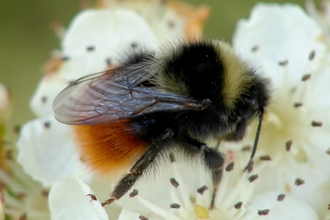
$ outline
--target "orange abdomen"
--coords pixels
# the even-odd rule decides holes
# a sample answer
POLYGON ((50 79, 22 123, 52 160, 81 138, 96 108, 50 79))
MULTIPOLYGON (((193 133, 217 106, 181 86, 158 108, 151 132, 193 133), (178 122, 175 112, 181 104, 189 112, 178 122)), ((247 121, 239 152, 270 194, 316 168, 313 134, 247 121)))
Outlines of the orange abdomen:
POLYGON ((90 125, 82 125, 74 126, 75 136, 79 146, 81 157, 84 163, 94 171, 101 175, 112 176, 117 175, 130 169, 133 165, 145 152, 148 146, 147 143, 135 135, 129 132, 130 121, 129 119, 125 119, 110 124, 90 125))

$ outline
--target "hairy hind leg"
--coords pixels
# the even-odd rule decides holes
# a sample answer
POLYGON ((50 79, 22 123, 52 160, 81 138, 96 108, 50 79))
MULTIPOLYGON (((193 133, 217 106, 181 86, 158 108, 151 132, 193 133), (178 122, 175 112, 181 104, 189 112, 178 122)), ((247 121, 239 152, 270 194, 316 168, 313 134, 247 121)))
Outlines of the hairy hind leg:
POLYGON ((217 192, 218 186, 220 183, 222 175, 222 168, 225 160, 223 154, 217 151, 210 148, 205 144, 200 142, 199 141, 192 138, 187 135, 183 135, 185 146, 185 151, 188 155, 192 155, 193 156, 202 153, 203 155, 203 162, 208 169, 212 172, 213 190, 210 206, 210 209, 213 209, 215 205, 215 197, 217 192))
POLYGON ((111 194, 109 199, 102 203, 102 206, 108 205, 115 201, 119 199, 126 194, 138 179, 142 176, 144 172, 152 162, 154 162, 159 153, 164 149, 163 142, 165 140, 172 136, 172 132, 171 130, 167 130, 155 140, 153 144, 152 143, 144 154, 134 165, 130 170, 130 173, 123 177, 117 184, 115 188, 111 194))

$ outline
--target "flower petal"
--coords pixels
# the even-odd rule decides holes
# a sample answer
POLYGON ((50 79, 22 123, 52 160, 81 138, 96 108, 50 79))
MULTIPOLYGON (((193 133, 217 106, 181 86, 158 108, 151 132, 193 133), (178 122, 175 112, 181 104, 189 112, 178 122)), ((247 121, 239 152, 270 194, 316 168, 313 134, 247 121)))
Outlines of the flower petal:
POLYGON ((260 193, 276 189, 292 198, 297 199, 307 204, 314 209, 319 216, 320 217, 325 214, 324 204, 326 204, 330 191, 329 187, 330 181, 329 177, 324 171, 324 167, 321 166, 329 167, 330 160, 323 159, 322 163, 317 164, 309 162, 310 163, 302 163, 295 160, 288 152, 287 155, 280 155, 281 159, 273 158, 273 159, 278 161, 275 163, 263 162, 256 168, 259 170, 260 176, 256 186, 256 191, 260 193))
POLYGON ((95 9, 90 9, 81 12, 73 21, 68 30, 63 40, 62 45, 64 56, 69 58, 71 63, 72 61, 78 71, 85 75, 104 70, 109 66, 109 61, 112 64, 119 64, 127 54, 129 52, 139 47, 146 48, 153 50, 156 48, 156 40, 152 31, 144 20, 134 12, 125 10, 95 9))
POLYGON ((298 6, 290 4, 281 5, 275 4, 266 4, 260 3, 255 6, 252 12, 249 20, 241 20, 238 24, 234 37, 233 42, 235 48, 239 48, 244 54, 247 54, 255 59, 259 59, 266 73, 272 78, 274 89, 278 89, 283 85, 283 81, 290 84, 290 90, 299 81, 303 75, 314 71, 323 60, 325 54, 326 48, 324 44, 323 35, 321 27, 298 6), (312 53, 316 54, 312 63, 310 59, 312 53))
POLYGON ((253 218, 252 215, 244 217, 243 219, 264 219, 277 220, 279 219, 284 220, 300 220, 304 219, 313 220, 317 220, 318 218, 314 210, 307 204, 299 200, 293 198, 289 196, 285 196, 285 198, 281 201, 276 200, 281 193, 277 191, 270 191, 256 196, 248 206, 248 209, 252 210, 255 209, 253 218), (262 211, 263 210, 270 210, 266 217, 261 214, 258 215, 258 211, 262 211))
POLYGON ((81 179, 76 176, 71 176, 67 178, 57 181, 51 189, 49 196, 49 205, 52 219, 55 220, 59 219, 63 220, 67 219, 92 220, 108 220, 108 216, 100 202, 93 197, 94 194, 90 187, 82 182, 81 179))
POLYGON ((71 82, 83 76, 83 74, 74 69, 72 64, 67 62, 62 64, 58 71, 58 72, 45 75, 41 80, 38 85, 36 90, 30 102, 30 107, 34 113, 38 116, 42 116, 53 115, 52 105, 53 101, 60 91, 64 89, 71 82))
POLYGON ((79 158, 78 152, 72 139, 73 138, 69 126, 59 123, 52 117, 43 117, 31 121, 25 124, 22 128, 20 136, 17 144, 19 152, 18 156, 18 160, 22 165, 25 171, 35 179, 41 181, 44 186, 52 186, 55 181, 73 174, 79 174, 87 178, 87 176, 82 169, 83 165, 79 158))

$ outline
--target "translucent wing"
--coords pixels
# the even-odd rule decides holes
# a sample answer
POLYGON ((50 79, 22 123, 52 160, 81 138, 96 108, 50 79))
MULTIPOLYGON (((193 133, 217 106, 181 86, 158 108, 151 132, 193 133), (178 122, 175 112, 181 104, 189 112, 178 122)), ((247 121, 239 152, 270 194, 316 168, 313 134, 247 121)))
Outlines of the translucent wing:
POLYGON ((150 79, 154 74, 149 69, 149 65, 143 63, 126 66, 107 71, 106 73, 93 74, 79 79, 75 82, 71 84, 60 93, 56 98, 53 104, 53 109, 55 113, 55 118, 59 121, 66 124, 96 124, 107 123, 125 118, 140 116, 147 113, 163 111, 196 110, 200 110, 204 108, 209 104, 209 99, 199 102, 187 97, 166 92, 157 86, 145 87, 139 85, 144 82, 150 79))

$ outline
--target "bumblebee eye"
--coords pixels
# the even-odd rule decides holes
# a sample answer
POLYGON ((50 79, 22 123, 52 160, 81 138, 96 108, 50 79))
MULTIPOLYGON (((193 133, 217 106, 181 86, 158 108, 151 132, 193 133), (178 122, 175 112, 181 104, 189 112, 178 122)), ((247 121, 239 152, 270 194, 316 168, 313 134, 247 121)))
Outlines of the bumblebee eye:
POLYGON ((242 117, 240 116, 239 115, 236 119, 235 123, 238 124, 241 120, 242 122, 242 117))
POLYGON ((245 100, 245 104, 248 110, 252 112, 254 112, 259 111, 259 107, 258 103, 256 99, 246 98, 245 100))
POLYGON ((257 101, 254 99, 252 99, 250 104, 252 109, 254 109, 254 111, 258 111, 259 109, 259 107, 257 101))

